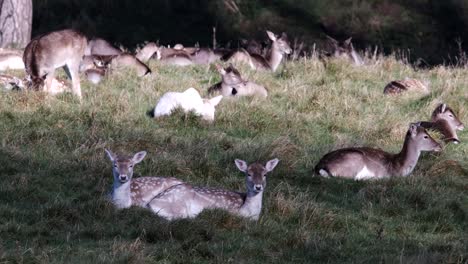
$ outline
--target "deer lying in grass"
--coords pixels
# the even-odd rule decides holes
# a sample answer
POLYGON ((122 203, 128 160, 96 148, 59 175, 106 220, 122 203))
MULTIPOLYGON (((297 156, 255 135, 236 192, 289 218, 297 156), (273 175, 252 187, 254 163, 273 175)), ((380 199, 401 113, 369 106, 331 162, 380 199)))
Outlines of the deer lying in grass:
POLYGON ((257 70, 257 69, 264 70, 276 71, 282 60, 285 54, 290 54, 292 51, 287 38, 287 35, 283 32, 281 37, 276 36, 275 34, 270 31, 266 31, 268 36, 272 42, 272 45, 268 55, 264 57, 258 54, 249 54, 246 50, 242 50, 236 51, 223 57, 222 60, 223 60, 235 63, 245 63, 249 65, 252 69, 257 70))
POLYGON ((111 44, 107 41, 103 39, 99 38, 94 38, 89 41, 85 53, 86 56, 93 55, 111 56, 115 55, 119 55, 123 53, 123 51, 111 44))
POLYGON ((255 220, 258 220, 262 209, 262 198, 266 183, 266 174, 272 171, 278 163, 279 159, 274 159, 267 162, 265 166, 259 163, 255 163, 248 166, 246 162, 242 160, 236 159, 235 163, 239 170, 245 173, 247 192, 243 193, 205 187, 196 187, 185 183, 171 187, 154 198, 148 205, 151 210, 158 215, 168 220, 183 218, 193 218, 206 209, 213 209, 217 208, 226 210, 237 215, 255 220))
POLYGON ((21 69, 19 70, 25 69, 25 66, 22 57, 22 52, 18 50, 8 49, 4 49, 0 48, 0 71, 4 71, 9 69, 14 70, 21 69))
POLYGON ((226 96, 232 96, 236 97, 243 96, 258 96, 264 98, 266 98, 268 94, 266 88, 253 82, 243 80, 238 70, 230 64, 227 68, 223 68, 222 66, 217 64, 216 67, 218 71, 222 77, 222 81, 212 86, 208 89, 208 93, 211 94, 220 91, 221 95, 226 96))
MULTIPOLYGON (((0 74, 0 85, 4 87, 7 90, 24 90, 29 88, 32 87, 31 82, 28 78, 24 78, 22 79, 15 76, 10 75, 0 74)), ((65 81, 56 79, 57 78, 53 78, 51 82, 51 86, 50 87, 47 91, 50 95, 56 95, 65 91, 69 89, 65 81)))
POLYGON ((194 64, 189 54, 181 49, 174 49, 162 47, 158 47, 154 42, 150 42, 137 52, 136 57, 141 61, 145 62, 153 58, 161 61, 166 64, 178 66, 186 66, 194 64))
POLYGON ((405 91, 410 91, 419 92, 423 94, 428 94, 429 92, 428 85, 416 79, 405 78, 404 80, 398 80, 392 81, 385 86, 384 90, 384 94, 390 95, 399 94, 405 91))
POLYGON ((333 38, 327 35, 328 42, 331 48, 331 52, 329 55, 336 57, 344 57, 348 59, 354 63, 355 65, 359 66, 364 64, 362 59, 358 53, 355 50, 353 46, 351 41, 352 39, 351 37, 340 43, 340 42, 333 38))
POLYGON ((79 72, 79 66, 87 46, 87 38, 79 32, 69 29, 64 30, 55 31, 35 38, 26 46, 23 57, 24 62, 27 74, 29 74, 32 82, 32 87, 36 90, 42 89, 45 81, 44 89, 47 93, 51 89, 55 73, 55 69, 61 67, 66 66, 72 80, 72 92, 81 99, 82 95, 81 92, 79 72))
POLYGON ((146 155, 146 151, 139 152, 132 156, 118 155, 106 149, 106 152, 113 165, 113 169, 112 169, 114 180, 113 187, 111 195, 111 199, 114 205, 118 208, 127 208, 131 206, 135 206, 146 207, 148 203, 156 196, 168 188, 175 185, 182 184, 183 182, 175 178, 151 177, 145 177, 133 178, 133 170, 135 165, 141 162, 146 155))
POLYGON ((153 117, 158 117, 166 115, 170 115, 176 108, 180 107, 186 112, 192 111, 196 114, 200 116, 204 119, 208 121, 214 121, 215 113, 215 108, 219 103, 223 96, 219 96, 209 99, 203 99, 195 88, 190 88, 183 92, 168 92, 163 95, 158 102, 153 112, 153 117))
POLYGON ((448 143, 448 142, 452 142, 456 144, 460 143, 460 141, 457 134, 457 130, 461 131, 465 128, 463 124, 458 118, 452 109, 445 104, 441 104, 433 111, 430 122, 421 122, 421 126, 425 128, 439 131, 443 136, 443 140, 448 143))
POLYGON ((426 131, 419 123, 411 123, 404 142, 401 152, 397 154, 391 154, 379 149, 365 148, 367 147, 338 149, 327 154, 319 161, 315 168, 315 172, 324 177, 340 177, 358 180, 387 178, 393 176, 407 176, 412 172, 419 158, 421 151, 441 151, 441 147, 426 131))

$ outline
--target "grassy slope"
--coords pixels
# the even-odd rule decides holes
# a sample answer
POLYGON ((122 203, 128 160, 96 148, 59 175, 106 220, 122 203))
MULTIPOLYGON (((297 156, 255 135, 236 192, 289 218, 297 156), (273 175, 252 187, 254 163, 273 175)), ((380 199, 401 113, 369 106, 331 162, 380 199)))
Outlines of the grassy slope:
POLYGON ((468 256, 468 194, 467 133, 459 133, 463 144, 446 146, 442 154, 424 154, 411 177, 369 182, 361 182, 313 177, 311 170, 320 157, 330 150, 344 146, 367 145, 395 152, 399 150, 409 122, 428 118, 438 102, 444 101, 457 110, 466 124, 468 91, 466 70, 441 68, 417 72, 390 59, 381 59, 375 65, 358 68, 336 61, 326 65, 313 59, 290 62, 278 73, 257 73, 241 68, 247 77, 267 86, 271 94, 266 101, 246 99, 222 101, 218 108, 215 125, 206 125, 190 115, 181 114, 155 121, 144 115, 163 93, 170 90, 181 91, 191 86, 204 90, 219 78, 213 69, 202 67, 179 69, 152 64, 155 73, 149 78, 140 80, 129 72, 118 73, 96 87, 84 82, 84 102, 81 106, 70 94, 48 99, 39 93, 0 93, 0 177, 0 262, 81 262, 124 263, 128 262, 193 263, 213 262, 256 263, 315 262, 319 263, 368 262, 437 263, 441 262, 466 263, 468 256), (196 219, 168 223, 142 209, 115 210, 104 198, 112 183, 110 163, 104 155, 104 147, 123 152, 149 151, 149 156, 136 167, 136 174, 175 176, 195 184, 215 186, 244 191, 244 179, 232 161, 237 158, 253 161, 279 157, 281 163, 270 176, 264 199, 264 209, 260 220, 255 223, 218 211, 206 212, 196 219), (410 94, 397 98, 382 97, 382 91, 386 81, 407 77, 417 77, 431 82, 432 94, 424 99, 410 94))

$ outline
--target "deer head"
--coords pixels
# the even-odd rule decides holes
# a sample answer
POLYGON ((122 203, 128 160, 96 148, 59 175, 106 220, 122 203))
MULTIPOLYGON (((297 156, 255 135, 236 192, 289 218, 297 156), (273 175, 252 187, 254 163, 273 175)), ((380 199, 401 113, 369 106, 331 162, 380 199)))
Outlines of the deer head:
POLYGON ((133 157, 129 156, 116 155, 109 150, 105 149, 106 152, 113 165, 113 170, 114 182, 117 182, 121 184, 128 182, 132 179, 133 175, 133 169, 135 165, 141 162, 148 152, 142 151, 135 154, 133 157))
POLYGON ((259 163, 255 163, 248 165, 245 161, 238 159, 235 160, 235 164, 239 170, 245 173, 246 177, 247 193, 259 193, 263 191, 266 185, 266 174, 271 171, 275 168, 279 161, 276 157, 275 159, 268 161, 265 166, 264 166, 259 163))
POLYGON ((266 30, 268 36, 273 42, 272 48, 275 49, 276 49, 282 54, 290 54, 292 51, 286 33, 283 32, 281 36, 281 37, 276 36, 275 34, 270 31, 266 30))
POLYGON ((414 144, 415 144, 415 149, 418 151, 434 151, 438 152, 442 150, 441 145, 431 137, 423 127, 418 123, 411 123, 406 136, 406 140, 408 140, 414 144))
POLYGON ((460 131, 464 129, 464 125, 463 124, 458 118, 455 114, 453 110, 449 107, 446 104, 442 103, 433 111, 432 116, 432 121, 435 122, 442 119, 447 121, 450 126, 451 127, 460 131))

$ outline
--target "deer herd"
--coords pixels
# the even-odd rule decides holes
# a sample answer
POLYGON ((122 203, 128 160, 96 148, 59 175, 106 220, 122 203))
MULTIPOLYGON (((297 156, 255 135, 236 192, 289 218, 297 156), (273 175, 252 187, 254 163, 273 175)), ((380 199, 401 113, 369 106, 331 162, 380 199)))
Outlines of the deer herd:
MULTIPOLYGON (((211 122, 215 120, 215 108, 224 97, 253 96, 261 100, 267 98, 268 90, 263 86, 252 81, 245 80, 233 65, 244 64, 255 70, 263 70, 275 72, 286 56, 292 52, 288 39, 284 32, 280 37, 270 31, 266 32, 271 44, 270 49, 262 53, 262 46, 254 41, 243 41, 244 47, 236 50, 187 47, 177 44, 172 49, 149 42, 134 54, 122 50, 99 38, 89 39, 83 34, 74 30, 68 29, 45 34, 32 39, 23 51, 0 49, 0 71, 25 69, 26 78, 0 74, 0 82, 8 89, 23 89, 40 90, 50 94, 56 94, 67 90, 67 83, 54 77, 56 68, 65 67, 71 80, 73 94, 82 100, 80 81, 80 74, 94 84, 101 82, 106 76, 121 68, 131 68, 139 78, 151 74, 151 70, 146 63, 150 60, 157 60, 164 64, 179 66, 214 63, 222 81, 206 89, 209 95, 220 94, 211 98, 203 98, 197 89, 189 88, 182 92, 168 92, 162 95, 151 114, 156 118, 171 114, 175 108, 180 108, 186 112, 193 112, 203 119, 211 122), (229 64, 225 67, 220 65, 221 60, 229 64)), ((168 220, 195 217, 205 209, 219 208, 240 216, 255 220, 259 219, 262 206, 262 199, 266 184, 267 174, 272 172, 280 161, 276 158, 264 163, 248 163, 237 158, 234 162, 236 167, 246 176, 246 192, 241 192, 205 187, 198 187, 172 177, 133 177, 134 166, 142 161, 146 155, 145 150, 129 156, 114 153, 106 149, 105 151, 111 162, 114 181, 110 199, 117 208, 127 208, 133 206, 143 207, 168 220)), ((399 153, 394 154, 378 149, 359 147, 337 149, 323 156, 314 168, 315 173, 323 177, 340 177, 358 180, 377 179, 409 175, 415 167, 422 151, 442 151, 441 144, 429 135, 426 129, 439 131, 445 143, 460 143, 456 130, 463 130, 464 126, 450 107, 442 103, 433 112, 430 120, 410 124, 399 153)), ((357 66, 365 63, 353 46, 350 38, 342 42, 327 36, 331 49, 327 56, 343 57, 357 66)), ((429 93, 428 85, 416 79, 392 80, 384 89, 384 94, 395 95, 410 90, 429 93)))

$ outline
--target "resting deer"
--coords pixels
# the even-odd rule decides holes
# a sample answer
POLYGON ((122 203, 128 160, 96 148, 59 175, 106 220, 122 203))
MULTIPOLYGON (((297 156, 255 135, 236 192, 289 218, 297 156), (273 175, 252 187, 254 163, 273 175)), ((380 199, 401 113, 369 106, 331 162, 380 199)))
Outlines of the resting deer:
POLYGON ((441 146, 428 134, 424 128, 417 123, 411 123, 401 151, 397 154, 391 154, 379 149, 375 149, 363 147, 339 149, 326 154, 318 163, 315 168, 315 172, 324 177, 340 177, 358 180, 387 178, 393 176, 407 176, 412 172, 419 158, 421 151, 441 151, 441 146))
POLYGON ((154 58, 163 62, 166 64, 178 66, 186 66, 194 64, 189 54, 181 49, 174 49, 162 47, 158 47, 154 42, 150 42, 137 52, 136 57, 140 60, 145 62, 152 58, 154 58))
POLYGON ((266 174, 272 171, 278 163, 279 159, 274 159, 267 162, 265 166, 259 163, 255 163, 248 166, 246 162, 242 160, 236 159, 235 163, 239 170, 245 173, 247 192, 243 193, 205 187, 196 187, 186 183, 174 186, 166 190, 154 198, 148 205, 151 210, 158 215, 168 220, 183 218, 193 218, 206 209, 213 209, 217 208, 226 210, 237 215, 255 220, 258 220, 261 212, 263 192, 266 186, 266 174))
POLYGON ((194 113, 200 116, 204 119, 208 121, 214 121, 215 108, 219 103, 223 96, 219 96, 209 99, 203 99, 195 88, 190 88, 183 92, 168 92, 163 95, 158 102, 153 112, 153 117, 158 117, 166 115, 170 115, 176 108, 180 107, 186 112, 194 111, 194 113))
MULTIPOLYGON (((27 78, 25 78, 21 79, 15 76, 9 75, 0 74, 0 85, 4 87, 5 89, 10 90, 24 90, 31 87, 31 81, 27 78)), ((65 81, 54 78, 51 82, 51 87, 46 91, 51 95, 56 95, 60 93, 64 92, 69 89, 68 88, 65 81)))
POLYGON ((389 94, 393 95, 395 94, 399 94, 405 91, 412 91, 419 92, 423 94, 428 94, 429 92, 428 85, 416 79, 405 78, 404 80, 398 80, 392 81, 385 86, 384 90, 384 94, 389 94))
POLYGON ((462 131, 464 128, 463 124, 458 118, 452 109, 445 104, 441 104, 433 111, 430 122, 421 122, 421 126, 425 127, 426 129, 430 129, 439 131, 443 136, 443 140, 446 142, 452 142, 456 144, 460 143, 456 130, 462 131))
POLYGON ((234 97, 243 96, 257 96, 261 97, 266 98, 268 94, 266 88, 253 82, 243 80, 238 70, 230 64, 227 68, 223 68, 222 66, 217 64, 216 67, 218 71, 222 77, 222 81, 212 86, 208 89, 208 93, 211 94, 220 91, 222 96, 236 96, 234 97))
POLYGON ((156 196, 168 188, 175 185, 184 183, 176 178, 150 177, 145 177, 133 178, 133 170, 135 165, 141 162, 146 155, 145 151, 139 152, 132 156, 118 155, 106 149, 106 152, 113 165, 113 169, 112 169, 114 180, 113 187, 111 195, 111 199, 114 205, 118 208, 127 208, 131 206, 135 206, 146 207, 148 203, 156 196))
POLYGON ((328 36, 326 36, 328 40, 332 50, 330 55, 332 55, 335 57, 345 57, 352 61, 355 65, 359 66, 364 64, 362 59, 359 55, 355 50, 351 42, 352 38, 351 37, 347 39, 341 43, 335 39, 327 35, 328 36))
POLYGON ((276 71, 282 60, 285 54, 290 54, 292 50, 286 35, 284 31, 281 37, 276 36, 275 34, 269 31, 266 31, 268 36, 272 42, 272 45, 268 55, 264 57, 258 54, 251 54, 244 50, 240 50, 223 57, 222 59, 228 61, 236 63, 240 62, 243 63, 247 63, 252 69, 257 70, 257 69, 264 70, 276 71))
POLYGON ((94 38, 89 41, 85 53, 86 56, 93 55, 99 55, 106 56, 119 55, 123 53, 120 49, 114 46, 107 41, 103 39, 99 38, 94 38))
POLYGON ((22 57, 22 52, 18 50, 8 49, 4 49, 0 48, 0 71, 4 71, 9 69, 14 70, 18 69, 19 70, 25 69, 25 66, 22 57))
POLYGON ((56 31, 34 38, 26 47, 24 52, 23 59, 26 69, 27 74, 29 74, 31 79, 33 88, 37 90, 43 87, 45 81, 45 87, 44 89, 47 93, 51 88, 55 73, 55 69, 66 66, 72 80, 72 92, 81 99, 81 92, 79 72, 79 66, 87 46, 87 39, 84 35, 77 31, 69 29, 64 30, 56 31))

